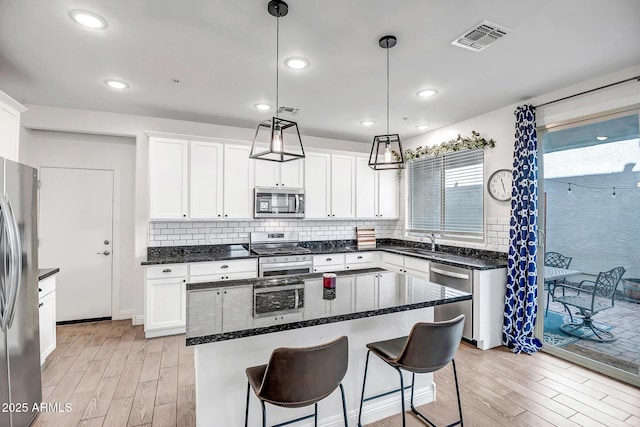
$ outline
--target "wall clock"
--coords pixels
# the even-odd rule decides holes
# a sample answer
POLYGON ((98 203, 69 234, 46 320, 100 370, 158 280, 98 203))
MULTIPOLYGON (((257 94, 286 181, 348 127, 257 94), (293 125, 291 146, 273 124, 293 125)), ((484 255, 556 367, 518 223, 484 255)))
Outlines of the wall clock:
POLYGON ((494 172, 489 178, 487 182, 487 189, 491 197, 499 201, 507 201, 511 199, 512 183, 512 171, 507 169, 501 169, 494 172))

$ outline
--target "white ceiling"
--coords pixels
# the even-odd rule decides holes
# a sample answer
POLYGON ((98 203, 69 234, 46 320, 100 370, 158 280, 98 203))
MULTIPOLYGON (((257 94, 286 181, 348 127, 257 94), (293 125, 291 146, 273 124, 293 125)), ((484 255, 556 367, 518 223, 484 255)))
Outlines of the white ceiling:
MULTIPOLYGON (((566 86, 640 63, 640 0, 535 0, 440 1, 436 0, 289 0, 289 15, 281 19, 280 58, 303 55, 312 65, 302 72, 281 68, 280 104, 302 108, 295 118, 303 134, 369 142, 375 134, 385 133, 385 51, 378 46, 379 36, 396 34, 399 44, 391 50, 391 132, 406 138, 419 133, 416 124, 428 124, 431 130, 566 86), (514 31, 479 53, 452 46, 450 42, 464 31, 485 19, 514 31), (422 88, 437 88, 438 96, 420 100, 415 94, 422 88), (365 118, 377 121, 369 129, 359 124, 365 118)), ((251 127, 272 114, 254 109, 256 102, 275 104, 275 19, 266 12, 267 0, 114 0, 97 2, 85 0, 1 0, 0 5, 0 89, 23 103, 88 109, 251 127), (106 30, 88 30, 71 21, 67 13, 74 8, 94 11, 109 21, 106 30), (108 78, 122 79, 132 86, 123 92, 110 89, 102 83, 108 78)))

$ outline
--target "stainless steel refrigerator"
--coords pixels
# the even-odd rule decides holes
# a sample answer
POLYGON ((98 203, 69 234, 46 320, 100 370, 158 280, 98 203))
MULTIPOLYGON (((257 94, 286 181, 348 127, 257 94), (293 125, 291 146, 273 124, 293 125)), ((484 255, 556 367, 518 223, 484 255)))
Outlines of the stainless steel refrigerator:
POLYGON ((0 247, 0 402, 0 427, 24 427, 29 425, 38 413, 33 411, 34 405, 41 402, 41 383, 38 304, 37 241, 36 217, 37 213, 37 171, 30 167, 0 158, 0 247))

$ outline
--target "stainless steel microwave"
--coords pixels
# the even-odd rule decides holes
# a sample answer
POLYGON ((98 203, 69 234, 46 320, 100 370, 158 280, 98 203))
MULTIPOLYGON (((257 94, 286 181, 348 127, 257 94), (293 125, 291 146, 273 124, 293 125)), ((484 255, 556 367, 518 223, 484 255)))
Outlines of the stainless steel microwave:
POLYGON ((279 188, 255 187, 254 218, 272 218, 277 217, 304 218, 305 214, 305 197, 304 190, 300 188, 279 188))

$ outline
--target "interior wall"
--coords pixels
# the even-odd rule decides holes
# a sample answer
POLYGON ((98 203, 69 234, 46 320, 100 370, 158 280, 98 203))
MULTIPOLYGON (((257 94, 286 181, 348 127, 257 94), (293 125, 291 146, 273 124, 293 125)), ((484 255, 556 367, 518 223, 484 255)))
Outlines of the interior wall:
MULTIPOLYGON (((129 184, 135 188, 134 201, 134 271, 131 279, 133 296, 134 323, 142 323, 144 311, 144 270, 140 263, 146 259, 149 229, 148 152, 149 146, 146 131, 162 132, 185 135, 220 138, 248 143, 252 141, 256 129, 242 128, 187 121, 84 110, 35 105, 27 105, 28 109, 21 117, 21 141, 29 139, 29 131, 40 130, 128 137, 135 138, 135 178, 129 184)), ((359 142, 304 136, 303 141, 305 147, 368 153, 371 146, 359 142)))
MULTIPOLYGON (((130 318, 134 312, 135 266, 134 267, 135 239, 134 211, 135 201, 135 142, 133 138, 49 131, 25 130, 21 136, 20 162, 39 169, 43 167, 55 167, 114 170, 113 247, 114 258, 113 269, 113 293, 115 297, 112 308, 114 318, 130 318)), ((41 216, 47 212, 40 212, 41 216)))

